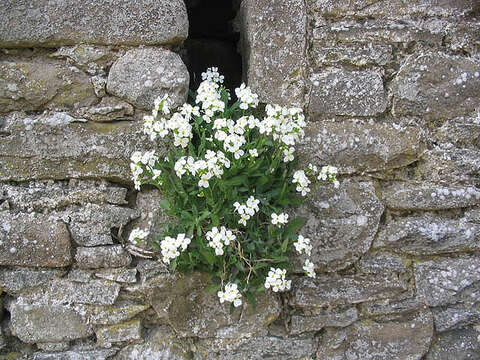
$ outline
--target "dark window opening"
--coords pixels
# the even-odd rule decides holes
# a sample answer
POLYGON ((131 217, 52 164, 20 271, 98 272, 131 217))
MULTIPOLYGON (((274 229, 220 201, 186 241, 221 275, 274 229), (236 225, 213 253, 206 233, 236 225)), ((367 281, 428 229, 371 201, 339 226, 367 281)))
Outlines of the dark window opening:
POLYGON ((196 90, 202 80, 200 75, 209 67, 218 67, 220 73, 225 76, 225 87, 230 90, 230 94, 235 98, 234 89, 240 85, 242 80, 242 60, 237 48, 239 37, 238 29, 235 29, 234 21, 239 8, 240 0, 185 0, 189 19, 189 36, 184 44, 186 52, 186 62, 190 75, 190 89, 196 90))

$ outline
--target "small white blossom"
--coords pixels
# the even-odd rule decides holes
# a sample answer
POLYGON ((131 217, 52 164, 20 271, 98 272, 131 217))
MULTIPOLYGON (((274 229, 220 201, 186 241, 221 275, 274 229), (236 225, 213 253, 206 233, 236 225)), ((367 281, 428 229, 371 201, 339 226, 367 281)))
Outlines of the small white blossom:
POLYGON ((236 212, 240 215, 240 219, 238 223, 243 225, 246 226, 246 222, 257 212, 259 211, 259 206, 257 205, 261 202, 260 201, 252 196, 250 196, 245 204, 241 204, 237 202, 236 201, 233 205, 236 212))
POLYGON ((272 288, 272 291, 276 292, 290 290, 291 286, 291 280, 286 280, 286 269, 275 268, 271 267, 266 279, 264 286, 266 288, 272 288))
POLYGON ((294 245, 296 250, 299 254, 303 254, 304 253, 309 256, 311 255, 312 246, 310 243, 310 239, 306 238, 301 235, 299 235, 297 241, 292 245, 294 245))
POLYGON ((313 263, 308 259, 306 259, 303 269, 307 275, 308 276, 312 278, 315 278, 316 276, 315 271, 315 267, 313 263))
POLYGON ((285 162, 289 162, 294 160, 294 156, 293 154, 295 150, 295 148, 291 147, 284 150, 283 151, 284 157, 283 161, 285 162))
POLYGON ((278 214, 272 213, 271 216, 271 221, 273 225, 278 225, 276 226, 280 227, 288 222, 288 214, 284 213, 278 214))
POLYGON ((252 92, 250 88, 248 87, 243 83, 242 83, 240 87, 235 89, 235 93, 240 102, 240 106, 239 104, 240 109, 247 110, 249 107, 256 108, 259 102, 258 95, 252 92))
POLYGON ((250 156, 255 157, 255 158, 259 156, 257 149, 250 149, 249 152, 250 156))
POLYGON ((292 182, 297 184, 296 191, 301 192, 302 196, 305 196, 309 191, 310 193, 310 188, 307 186, 311 183, 310 181, 305 174, 304 170, 299 170, 294 173, 292 182))
POLYGON ((238 285, 233 283, 229 283, 225 285, 225 289, 224 291, 220 291, 216 294, 219 298, 220 303, 229 302, 233 302, 233 304, 236 308, 242 304, 241 295, 238 289, 238 285))
POLYGON ((149 232, 141 229, 140 228, 137 228, 133 229, 129 236, 129 241, 133 243, 140 242, 140 241, 145 239, 149 234, 149 232))
POLYGON ((214 248, 216 255, 220 256, 224 254, 224 246, 228 246, 230 243, 236 239, 236 237, 231 230, 229 230, 222 226, 219 231, 218 227, 214 227, 206 233, 206 237, 209 241, 208 246, 214 248))
POLYGON ((191 239, 185 237, 185 234, 178 234, 176 238, 166 237, 162 240, 160 244, 162 256, 163 256, 163 261, 167 264, 171 263, 169 262, 174 259, 180 255, 180 251, 185 251, 191 241, 191 239))

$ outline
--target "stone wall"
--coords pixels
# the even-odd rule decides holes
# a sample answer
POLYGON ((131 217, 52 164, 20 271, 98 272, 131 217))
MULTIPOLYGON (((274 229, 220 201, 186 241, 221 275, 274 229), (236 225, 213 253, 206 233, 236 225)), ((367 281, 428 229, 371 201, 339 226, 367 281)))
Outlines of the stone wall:
POLYGON ((207 276, 170 274, 160 261, 139 257, 151 248, 147 246, 133 255, 126 249, 129 232, 134 225, 154 229, 167 220, 158 207, 159 193, 151 189, 134 192, 128 168, 130 153, 152 147, 141 131, 141 120, 157 95, 170 94, 178 104, 185 100, 190 78, 181 56, 188 33, 187 10, 182 0, 29 1, 7 0, 0 3, 0 353, 0 359, 266 359, 480 359, 480 59, 480 6, 477 0, 243 0, 236 20, 241 32, 244 78, 265 102, 300 105, 308 115, 308 132, 301 148, 302 162, 337 165, 340 172, 341 188, 323 187, 297 212, 309 220, 303 231, 313 240, 317 279, 294 276, 294 290, 281 296, 263 294, 255 309, 247 305, 231 313, 215 296, 204 293, 207 276))

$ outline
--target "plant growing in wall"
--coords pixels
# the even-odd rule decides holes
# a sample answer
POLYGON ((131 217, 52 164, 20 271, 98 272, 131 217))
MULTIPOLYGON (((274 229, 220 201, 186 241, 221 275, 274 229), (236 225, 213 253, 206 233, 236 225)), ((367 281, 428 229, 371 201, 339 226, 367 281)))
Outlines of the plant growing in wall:
MULTIPOLYGON (((168 95, 156 100, 152 114, 144 118, 144 131, 154 143, 159 138, 168 138, 170 146, 167 157, 159 158, 154 150, 144 153, 135 152, 131 158, 131 168, 136 189, 143 184, 153 184, 164 194, 164 200, 160 204, 167 214, 177 218, 178 222, 165 226, 156 244, 161 253, 161 259, 170 269, 185 272, 196 270, 205 271, 211 274, 213 285, 209 288, 217 292, 220 302, 229 302, 234 308, 241 305, 243 296, 254 303, 256 293, 266 289, 276 292, 290 290, 291 284, 286 272, 289 267, 289 255, 292 249, 305 258, 303 268, 308 276, 315 277, 314 265, 309 259, 312 247, 308 238, 298 233, 304 223, 303 219, 290 217, 285 210, 299 205, 310 191, 313 180, 328 180, 338 186, 335 167, 326 166, 319 170, 310 164, 306 170, 295 170, 295 145, 304 135, 305 119, 301 109, 269 105, 260 111, 258 96, 243 84, 235 90, 238 101, 229 106, 230 95, 223 85, 223 76, 213 67, 201 75, 203 80, 193 98, 193 104, 185 104, 173 112, 168 95)), ((134 229, 129 237, 132 242, 142 241, 148 234, 140 229, 134 229)))

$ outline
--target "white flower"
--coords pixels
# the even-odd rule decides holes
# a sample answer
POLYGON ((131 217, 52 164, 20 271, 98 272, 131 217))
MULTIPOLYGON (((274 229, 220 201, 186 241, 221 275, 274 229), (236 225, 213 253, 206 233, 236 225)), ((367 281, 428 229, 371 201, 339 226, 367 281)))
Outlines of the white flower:
POLYGON ((310 188, 307 186, 311 183, 310 181, 305 174, 304 170, 299 170, 294 173, 292 182, 297 184, 296 191, 301 192, 302 196, 305 196, 309 191, 310 193, 310 188))
POLYGON ((166 237, 162 240, 160 244, 162 256, 163 256, 163 261, 167 264, 171 263, 169 262, 174 259, 180 255, 180 250, 185 251, 192 239, 185 237, 185 234, 178 234, 176 238, 166 237))
POLYGON ((141 161, 142 156, 141 152, 137 151, 135 151, 131 156, 131 160, 133 163, 137 163, 141 161))
POLYGON ((222 226, 219 231, 218 227, 214 227, 206 233, 206 239, 209 240, 208 246, 214 248, 216 255, 224 255, 224 246, 229 246, 230 242, 236 239, 236 237, 231 230, 227 230, 226 228, 222 226))
POLYGON ((208 181, 210 177, 209 178, 208 174, 202 174, 197 186, 207 188, 209 187, 209 183, 208 181))
POLYGON ((291 147, 290 148, 283 150, 284 157, 283 161, 286 162, 292 161, 294 160, 294 156, 293 154, 295 150, 295 148, 291 147))
POLYGON ((249 152, 250 156, 255 157, 255 158, 259 156, 257 149, 250 149, 249 152))
POLYGON ((207 68, 206 72, 204 72, 201 74, 202 80, 207 80, 216 83, 223 83, 224 79, 224 76, 219 74, 218 69, 217 67, 209 67, 211 68, 207 68))
POLYGON ((153 175, 152 180, 153 180, 157 179, 161 174, 163 172, 159 169, 152 169, 153 175))
POLYGON ((303 267, 303 269, 308 276, 312 278, 315 278, 316 276, 315 271, 315 267, 313 263, 308 259, 307 258, 303 267))
POLYGON ((278 225, 276 226, 280 227, 288 222, 288 214, 284 213, 282 213, 278 215, 274 213, 272 213, 271 216, 272 220, 271 221, 273 225, 278 225))
POLYGON ((140 242, 140 241, 145 239, 149 234, 149 232, 141 229, 140 228, 136 228, 132 230, 129 237, 129 241, 134 243, 136 242, 140 242))
POLYGON ((220 291, 216 294, 219 298, 220 303, 227 302, 233 302, 233 304, 236 308, 242 304, 241 295, 236 284, 232 283, 227 283, 225 287, 224 291, 220 291))
POLYGON ((249 107, 256 108, 259 102, 258 98, 258 95, 252 92, 250 88, 248 87, 243 83, 242 83, 240 87, 235 89, 235 93, 240 102, 240 106, 239 104, 240 109, 247 110, 249 107))
POLYGON ((310 239, 306 238, 301 235, 299 235, 297 241, 293 244, 295 247, 296 251, 300 254, 304 253, 309 256, 311 255, 312 246, 310 243, 310 239))
POLYGON ((291 286, 291 280, 286 280, 286 269, 275 268, 271 267, 265 282, 264 287, 268 289, 268 288, 272 288, 272 291, 276 292, 290 290, 291 286))

